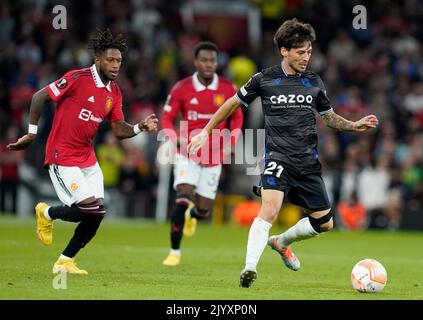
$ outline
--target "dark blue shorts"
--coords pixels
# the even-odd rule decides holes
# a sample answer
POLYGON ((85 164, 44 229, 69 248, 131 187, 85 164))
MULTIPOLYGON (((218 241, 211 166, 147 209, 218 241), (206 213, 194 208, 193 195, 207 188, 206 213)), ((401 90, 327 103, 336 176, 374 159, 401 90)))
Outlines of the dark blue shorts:
POLYGON ((282 191, 291 203, 312 211, 320 211, 330 209, 331 206, 329 201, 324 182, 321 176, 320 170, 311 170, 313 171, 304 170, 304 168, 298 167, 297 168, 284 165, 280 160, 267 159, 266 162, 265 168, 261 176, 261 184, 264 189, 269 189, 282 191))

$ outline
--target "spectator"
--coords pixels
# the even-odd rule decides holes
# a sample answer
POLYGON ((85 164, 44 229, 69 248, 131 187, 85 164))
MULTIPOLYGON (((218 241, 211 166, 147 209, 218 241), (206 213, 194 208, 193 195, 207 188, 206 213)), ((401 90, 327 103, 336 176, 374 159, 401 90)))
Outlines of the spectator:
POLYGON ((110 131, 106 133, 103 145, 101 143, 97 148, 97 153, 98 161, 103 172, 104 180, 104 184, 106 188, 113 188, 118 187, 120 176, 120 168, 123 161, 124 155, 123 151, 118 144, 117 140, 113 134, 114 133, 110 131))
POLYGON ((390 178, 388 166, 389 166, 389 156, 381 156, 376 162, 375 166, 368 165, 358 174, 358 198, 368 212, 370 217, 378 214, 385 214, 384 209, 389 196, 388 189, 389 191, 390 178))
POLYGON ((351 196, 351 200, 339 203, 337 207, 337 213, 338 213, 336 221, 338 227, 342 229, 355 231, 359 230, 363 230, 367 228, 368 223, 367 212, 365 207, 362 203, 358 201, 357 194, 354 192, 351 196))
POLYGON ((17 212, 18 195, 19 177, 19 162, 23 159, 24 153, 23 151, 16 152, 8 150, 6 147, 8 144, 13 143, 18 139, 19 135, 18 127, 12 125, 7 128, 5 138, 0 144, 0 213, 4 213, 6 212, 16 214, 17 212))

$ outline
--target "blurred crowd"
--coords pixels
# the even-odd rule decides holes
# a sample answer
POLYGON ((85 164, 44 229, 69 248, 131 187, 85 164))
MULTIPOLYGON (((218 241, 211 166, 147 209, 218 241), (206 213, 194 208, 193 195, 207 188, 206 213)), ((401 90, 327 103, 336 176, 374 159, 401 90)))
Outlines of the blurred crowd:
MULTIPOLYGON (((255 72, 279 62, 280 58, 273 43, 273 33, 284 19, 295 17, 313 24, 317 36, 309 68, 321 75, 335 111, 348 119, 356 120, 367 114, 376 114, 380 122, 379 128, 365 133, 339 133, 327 128, 318 120, 320 160, 323 164, 323 174, 332 203, 337 215, 338 226, 353 229, 372 227, 398 229, 406 212, 413 212, 423 216, 423 66, 423 29, 419 27, 423 17, 423 10, 418 0, 388 1, 350 1, 253 0, 244 2, 260 11, 261 44, 222 44, 219 60, 219 73, 231 79, 240 86, 255 72), (364 4, 367 10, 367 29, 354 29, 352 7, 357 4, 364 4)), ((39 139, 26 153, 10 155, 4 146, 27 130, 27 115, 33 94, 69 70, 90 66, 92 62, 92 54, 87 48, 87 41, 97 28, 109 27, 113 33, 124 33, 128 40, 128 50, 117 82, 122 89, 125 115, 129 123, 135 123, 153 111, 160 116, 167 94, 178 80, 193 73, 193 48, 199 40, 219 41, 214 38, 212 30, 185 25, 180 8, 189 1, 139 0, 124 0, 60 1, 67 9, 67 30, 55 30, 52 26, 54 1, 21 0, 0 2, 0 141, 1 211, 14 211, 13 206, 5 208, 4 193, 16 198, 16 187, 19 183, 17 166, 23 162, 37 169, 40 176, 49 179, 42 167, 45 142, 49 132, 54 111, 54 105, 46 106, 40 125, 39 139)), ((126 198, 128 216, 134 213, 133 203, 142 199, 143 216, 150 216, 154 210, 158 172, 155 160, 158 143, 155 135, 140 135, 135 138, 120 142, 113 137, 108 124, 103 124, 96 142, 97 155, 104 174, 106 187, 120 191, 126 198)), ((246 128, 263 126, 251 114, 249 108, 244 110, 246 128)), ((238 192, 250 194, 249 187, 238 192)), ((236 33, 248 33, 245 29, 236 33)))

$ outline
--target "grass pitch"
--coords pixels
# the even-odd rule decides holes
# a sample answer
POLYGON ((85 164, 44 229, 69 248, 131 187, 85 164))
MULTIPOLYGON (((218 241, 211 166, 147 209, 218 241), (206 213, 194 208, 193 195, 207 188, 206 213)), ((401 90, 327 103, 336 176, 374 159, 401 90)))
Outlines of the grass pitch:
MULTIPOLYGON (((191 238, 184 238, 182 244, 182 264, 176 267, 166 267, 161 264, 169 249, 169 225, 139 220, 114 220, 106 218, 93 241, 79 253, 76 260, 80 268, 88 270, 89 276, 67 276, 67 290, 57 290, 53 288, 52 266, 72 235, 76 225, 56 220, 52 246, 46 248, 36 238, 34 220, 0 216, 0 299, 129 299, 152 300, 303 300, 423 300, 423 233, 401 232, 381 232, 371 231, 354 233, 334 231, 316 238, 294 244, 293 249, 301 261, 302 267, 297 273, 284 267, 278 254, 267 247, 258 266, 258 279, 250 289, 239 288, 239 275, 244 263, 248 233, 248 229, 233 225, 215 226, 200 223, 195 236, 191 238), (388 282, 383 292, 374 294, 362 294, 353 290, 350 281, 350 272, 355 263, 364 258, 374 258, 384 265, 388 274, 388 282)), ((270 234, 282 232, 280 228, 272 227, 270 234)))

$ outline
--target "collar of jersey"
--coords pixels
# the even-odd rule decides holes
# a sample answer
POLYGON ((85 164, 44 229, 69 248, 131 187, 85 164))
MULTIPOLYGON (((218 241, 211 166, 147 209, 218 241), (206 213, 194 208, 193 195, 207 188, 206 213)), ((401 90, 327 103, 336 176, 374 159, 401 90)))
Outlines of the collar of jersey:
POLYGON ((96 67, 94 63, 90 68, 95 84, 96 84, 97 88, 104 88, 104 87, 110 92, 112 91, 110 86, 111 82, 110 80, 107 85, 104 84, 99 75, 96 67))
POLYGON ((193 85, 196 91, 202 91, 206 89, 215 90, 217 90, 218 84, 218 77, 216 73, 213 75, 213 79, 209 86, 204 86, 198 79, 198 72, 195 72, 192 77, 193 85))
POLYGON ((291 75, 287 74, 287 73, 283 65, 283 59, 280 64, 281 70, 282 68, 282 73, 287 77, 301 77, 302 73, 297 73, 293 75, 291 75))

